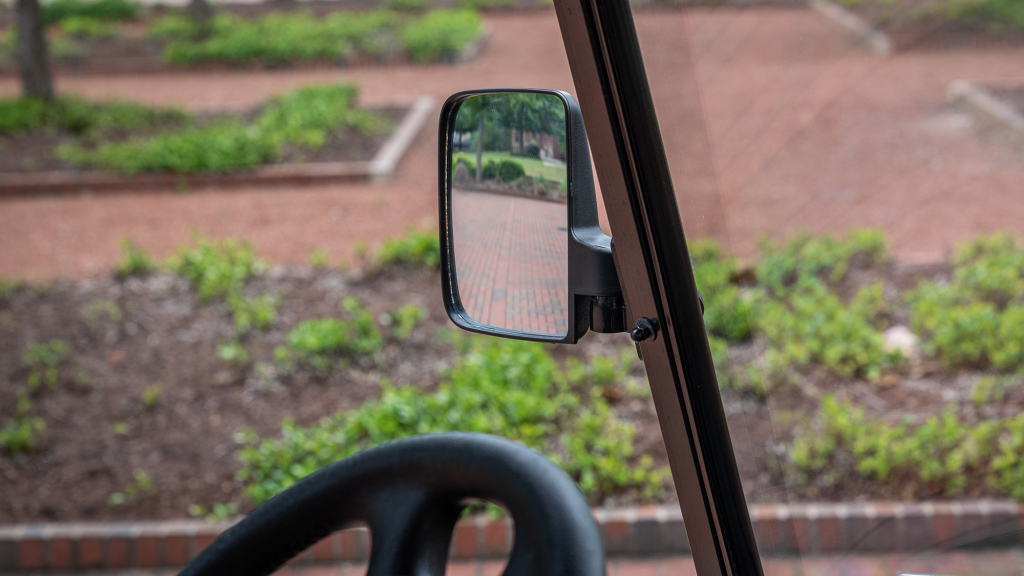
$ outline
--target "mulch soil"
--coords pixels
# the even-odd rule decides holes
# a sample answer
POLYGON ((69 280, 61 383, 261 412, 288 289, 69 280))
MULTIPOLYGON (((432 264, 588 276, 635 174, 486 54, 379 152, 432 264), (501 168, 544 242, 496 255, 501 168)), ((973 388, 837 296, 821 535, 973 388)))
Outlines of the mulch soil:
MULTIPOLYGON (((190 505, 234 502, 248 510, 236 478, 235 433, 251 428, 262 436, 273 436, 287 418, 304 427, 338 411, 352 409, 379 395, 381 379, 432 391, 440 382, 439 372, 451 362, 452 350, 440 333, 453 329, 439 300, 439 272, 399 267, 368 275, 358 272, 277 268, 247 283, 249 294, 274 293, 283 297, 277 324, 269 332, 250 334, 247 344, 254 359, 269 363, 291 327, 306 319, 337 316, 341 299, 354 296, 376 316, 412 302, 430 313, 407 341, 388 340, 381 360, 358 362, 323 376, 301 371, 287 376, 251 367, 234 369, 217 357, 217 344, 232 337, 231 315, 222 303, 200 303, 187 281, 164 273, 124 280, 105 278, 22 286, 0 308, 0 419, 9 419, 28 375, 20 356, 29 344, 64 339, 74 351, 55 388, 36 392, 32 414, 48 424, 34 453, 0 456, 0 524, 50 521, 184 518, 190 505), (115 507, 108 504, 109 496, 131 484, 134 470, 146 470, 156 489, 115 507), (159 401, 146 408, 142 394, 153 385, 160 385, 159 401)), ((723 401, 748 502, 948 497, 935 490, 900 478, 883 485, 853 477, 825 490, 812 485, 787 487, 775 463, 800 414, 812 415, 823 393, 864 406, 872 417, 921 421, 957 401, 965 421, 1011 416, 1024 408, 1024 390, 1012 390, 1001 404, 970 410, 970 391, 979 373, 945 371, 934 361, 922 360, 878 383, 844 380, 814 369, 799 375, 795 384, 773 390, 765 402, 748 393, 723 390, 723 401)), ((614 391, 610 395, 617 416, 636 425, 636 454, 650 454, 658 467, 668 465, 653 401, 614 391)), ((855 270, 839 291, 852 293, 858 285, 881 280, 890 300, 923 277, 942 278, 949 274, 945 267, 907 268, 891 264, 879 270, 855 270)), ((553 346, 555 359, 617 355, 631 344, 624 335, 589 335, 577 346, 553 346)), ((764 346, 758 339, 730 349, 733 370, 751 361, 764 346)), ((629 494, 609 497, 605 505, 636 504, 629 494)), ((953 496, 987 496, 984 487, 953 496)), ((676 500, 670 487, 665 501, 676 500)))
MULTIPOLYGON (((63 144, 82 143, 81 136, 65 132, 56 132, 48 130, 38 130, 12 136, 0 134, 0 173, 22 173, 56 171, 84 172, 90 170, 77 167, 59 159, 55 151, 63 144)), ((299 146, 284 146, 281 155, 274 163, 281 164, 316 162, 365 161, 371 160, 390 135, 391 130, 373 134, 365 134, 349 128, 342 128, 329 135, 322 147, 314 152, 299 146)), ((103 134, 95 143, 122 142, 136 138, 154 135, 162 131, 173 131, 182 127, 168 124, 140 131, 123 131, 103 134)), ((239 113, 204 113, 196 115, 196 124, 200 126, 207 125, 230 118, 238 118, 249 122, 260 113, 257 109, 239 113)), ((397 126, 407 109, 403 108, 387 108, 373 111, 380 114, 391 127, 397 126)))

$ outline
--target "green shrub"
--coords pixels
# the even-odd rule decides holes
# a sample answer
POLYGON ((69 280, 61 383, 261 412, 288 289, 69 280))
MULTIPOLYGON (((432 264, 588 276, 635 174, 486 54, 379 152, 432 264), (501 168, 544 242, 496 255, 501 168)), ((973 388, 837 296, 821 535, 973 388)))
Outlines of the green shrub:
POLYGON ((897 477, 905 485, 908 476, 950 495, 983 482, 1017 500, 1024 499, 1024 414, 1005 420, 986 420, 972 426, 961 422, 954 408, 947 409, 941 416, 932 416, 916 427, 906 422, 892 424, 867 417, 862 409, 826 395, 815 419, 802 429, 786 450, 786 465, 789 473, 796 482, 805 484, 817 475, 817 485, 834 485, 842 482, 845 475, 853 473, 881 483, 897 477))
POLYGON ((401 41, 405 50, 416 62, 426 62, 457 56, 464 47, 477 39, 483 33, 483 22, 479 15, 470 10, 438 10, 430 13, 421 19, 408 25, 401 33, 401 41))
POLYGON ((429 316, 427 310, 414 304, 406 304, 396 311, 384 315, 385 320, 385 324, 391 326, 394 337, 400 341, 408 339, 411 335, 413 330, 417 324, 429 316))
POLYGON ((49 129, 60 130, 78 134, 93 132, 101 133, 113 130, 132 130, 152 127, 159 124, 188 122, 189 118, 182 110, 171 108, 153 108, 137 104, 116 101, 101 103, 91 103, 74 96, 61 96, 51 102, 24 97, 0 99, 0 135, 16 135, 30 130, 49 129))
POLYGON ((522 164, 516 161, 504 159, 498 163, 497 170, 497 177, 503 181, 509 183, 514 182, 523 177, 525 177, 526 173, 522 164))
POLYGON ((246 243, 231 239, 214 241, 197 234, 193 236, 194 247, 180 249, 176 255, 169 259, 167 265, 170 270, 190 281, 196 289, 200 300, 205 301, 215 297, 226 297, 239 294, 246 280, 253 275, 261 274, 266 269, 266 265, 254 257, 251 246, 246 243))
POLYGON ((481 178, 487 180, 492 179, 496 179, 498 176, 498 169, 499 163, 493 160, 487 160, 483 165, 481 172, 481 178))
POLYGON ((45 343, 35 343, 28 346, 21 359, 23 366, 29 369, 28 380, 29 387, 34 390, 39 388, 44 384, 51 388, 55 388, 59 380, 59 368, 69 359, 71 350, 70 345, 64 340, 55 339, 45 343))
POLYGON ((618 420, 598 394, 591 394, 589 404, 581 404, 578 395, 569 388, 564 375, 541 344, 487 338, 457 339, 458 357, 436 392, 428 393, 414 387, 394 388, 383 381, 381 399, 363 404, 359 409, 337 414, 310 428, 301 428, 286 420, 279 439, 260 439, 251 431, 239 436, 242 447, 237 454, 243 465, 237 477, 246 484, 245 493, 256 505, 333 461, 386 442, 425 433, 460 431, 487 433, 507 437, 544 452, 578 482, 581 488, 595 503, 608 494, 633 489, 649 499, 662 490, 668 471, 652 470, 650 458, 634 458, 632 425, 618 420))
POLYGON ((0 431, 0 447, 11 454, 25 453, 30 452, 35 448, 38 436, 46 430, 46 423, 40 418, 12 418, 0 431))
POLYGON ((453 171, 458 164, 462 164, 466 166, 467 170, 471 176, 475 177, 476 165, 474 161, 467 156, 463 154, 457 154, 453 159, 453 171))
POLYGON ((173 13, 165 15, 150 21, 147 27, 147 35, 152 38, 158 39, 179 40, 193 40, 201 36, 202 30, 195 20, 184 14, 173 13))
POLYGON ((140 4, 130 0, 54 0, 42 4, 42 13, 44 21, 48 24, 52 24, 65 21, 72 18, 83 18, 113 20, 128 20, 136 17, 140 10, 140 4))
POLYGON ((16 280, 11 280, 0 277, 0 303, 6 303, 16 291, 23 286, 23 282, 16 280))
POLYGON ((291 330, 286 337, 287 347, 278 352, 279 361, 285 365, 297 360, 305 363, 320 371, 329 370, 333 362, 343 357, 371 356, 383 349, 383 338, 372 315, 354 298, 347 298, 341 303, 346 318, 342 320, 331 318, 310 320, 300 323, 291 330))
POLYGON ((387 3, 388 7, 395 10, 406 11, 420 11, 426 9, 428 4, 427 0, 388 0, 387 3))
POLYGON ((782 296, 787 289, 801 282, 815 278, 832 282, 841 282, 849 268, 852 259, 859 257, 866 259, 869 263, 879 263, 885 258, 886 244, 884 233, 879 230, 868 229, 850 232, 845 242, 829 235, 814 237, 804 232, 794 239, 780 246, 768 241, 761 242, 762 257, 756 271, 759 284, 768 288, 776 295, 782 296))
POLYGON ((409 230, 404 237, 385 241, 380 251, 375 258, 375 266, 381 267, 399 264, 411 266, 422 266, 432 268, 440 266, 440 243, 438 233, 428 230, 409 230))
POLYGON ((348 57, 357 50, 369 53, 381 51, 381 43, 388 45, 399 23, 395 13, 384 10, 359 13, 339 12, 319 20, 307 13, 278 13, 251 20, 247 20, 227 15, 220 15, 214 18, 208 36, 203 40, 196 42, 197 30, 180 16, 171 17, 155 22, 149 32, 153 36, 173 39, 164 54, 166 61, 187 66, 199 62, 260 62, 270 65, 279 65, 294 61, 322 59, 335 60, 348 57))
POLYGON ((147 409, 155 408, 159 402, 162 392, 162 387, 158 384, 154 384, 146 388, 147 389, 140 395, 140 400, 143 406, 147 409))
POLYGON ((887 352, 883 335, 875 326, 887 310, 880 283, 862 288, 847 306, 821 282, 815 280, 807 282, 783 300, 766 300, 759 305, 757 315, 757 326, 765 335, 770 345, 769 362, 773 367, 793 365, 802 366, 815 362, 844 377, 862 376, 874 381, 881 376, 882 371, 901 362, 900 352, 887 352))
POLYGON ((733 342, 743 341, 750 338, 753 315, 752 295, 742 295, 739 288, 733 281, 738 274, 735 258, 724 258, 718 245, 712 240, 703 240, 690 245, 690 251, 696 283, 703 296, 705 307, 704 318, 707 330, 711 334, 733 342))
POLYGON ((225 172, 253 167, 271 162, 277 157, 277 151, 272 141, 262 137, 259 132, 235 122, 226 122, 206 127, 189 127, 181 132, 133 139, 127 142, 102 144, 93 151, 72 145, 65 145, 57 150, 57 157, 72 164, 85 167, 92 167, 132 174, 139 172, 173 172, 177 173, 214 172, 225 172))
POLYGON ((62 20, 59 24, 60 29, 65 33, 72 36, 83 38, 95 38, 100 39, 113 37, 117 35, 119 28, 117 23, 90 17, 84 17, 74 16, 62 20))
POLYGON ((140 276, 150 273, 155 270, 157 266, 155 261, 144 251, 129 239, 123 238, 120 242, 124 254, 121 261, 115 267, 115 276, 118 278, 126 278, 132 276, 140 276))
POLYGON ((243 367, 248 365, 250 359, 250 355, 244 346, 238 342, 228 342, 217 345, 217 351, 218 357, 223 361, 230 365, 239 366, 243 367))
POLYGON ((105 143, 92 150, 74 144, 63 146, 57 150, 58 157, 72 164, 128 173, 145 172, 224 172, 248 168, 272 162, 280 156, 283 145, 296 145, 313 151, 322 146, 332 132, 344 126, 367 134, 385 131, 389 126, 378 114, 352 109, 358 89, 348 84, 303 87, 285 95, 270 99, 251 127, 236 120, 227 120, 205 127, 188 126, 183 131, 135 138, 127 142, 105 143))
POLYGON ((925 338, 924 345, 927 352, 936 355, 949 367, 993 367, 1003 370, 1015 370, 1024 365, 1024 250, 1018 240, 1006 234, 996 234, 969 242, 960 247, 955 258, 952 279, 949 283, 923 282, 907 296, 912 327, 925 338))
POLYGON ((275 295, 267 294, 262 294, 254 298, 243 297, 238 291, 228 292, 228 305, 232 312, 235 329, 236 337, 242 337, 249 333, 253 328, 263 331, 270 329, 277 322, 277 310, 281 303, 281 298, 275 295))
POLYGON ((456 4, 459 8, 477 10, 484 9, 505 8, 510 7, 514 4, 514 0, 457 0, 456 4))

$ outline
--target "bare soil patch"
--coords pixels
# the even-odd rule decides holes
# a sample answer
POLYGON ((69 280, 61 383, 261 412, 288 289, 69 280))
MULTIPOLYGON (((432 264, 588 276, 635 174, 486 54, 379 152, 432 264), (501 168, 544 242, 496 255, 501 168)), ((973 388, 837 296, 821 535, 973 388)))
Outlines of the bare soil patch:
MULTIPOLYGON (((267 370, 231 367, 217 356, 217 344, 231 338, 234 324, 224 303, 201 304, 187 281, 164 273, 121 281, 110 278, 21 286, 0 308, 0 418, 9 419, 27 374, 20 355, 30 344, 60 338, 72 345, 72 358, 55 389, 42 388, 34 398, 34 414, 48 422, 37 450, 28 454, 0 454, 0 524, 46 521, 180 518, 192 504, 237 503, 244 512, 248 504, 236 479, 235 434, 251 428, 262 436, 275 436, 285 418, 304 426, 379 396, 381 379, 430 391, 440 383, 440 371, 451 363, 453 352, 443 335, 453 329, 439 301, 439 272, 398 267, 370 276, 349 272, 277 268, 248 282, 246 292, 279 294, 283 301, 275 328, 251 335, 247 345, 254 359, 272 363, 274 348, 281 345, 289 329, 305 319, 339 316, 339 301, 356 296, 376 316, 412 303, 430 312, 407 341, 389 341, 379 361, 357 362, 324 375, 300 371, 286 377, 267 370), (133 472, 142 469, 151 477, 155 490, 113 507, 107 499, 133 482, 133 472), (159 400, 148 408, 143 401, 145 391, 159 384, 159 400)), ((831 394, 865 408, 872 417, 920 422, 956 402, 969 407, 972 387, 981 373, 947 371, 934 361, 913 361, 904 374, 875 383, 843 379, 813 368, 800 375, 796 383, 770 391, 767 401, 746 392, 723 389, 723 400, 748 501, 773 502, 790 500, 921 499, 989 495, 983 487, 966 494, 949 495, 898 479, 882 484, 853 477, 825 490, 811 486, 787 487, 775 461, 802 415, 812 415, 822 394, 831 394)), ((656 413, 652 401, 614 392, 609 396, 617 416, 636 425, 636 453, 652 455, 657 466, 668 465, 656 413)), ((844 290, 882 279, 887 292, 905 290, 921 278, 942 278, 949 273, 945 267, 913 268, 890 266, 850 274, 844 290)), ((631 345, 625 335, 588 335, 578 346, 553 346, 555 359, 615 356, 631 345)), ((1024 408, 1024 387, 1017 387, 1000 403, 960 412, 966 423, 1015 414, 1024 408)), ((730 348, 730 362, 737 366, 750 362, 761 343, 757 340, 730 348)), ((627 497, 610 497, 605 504, 636 504, 627 497)), ((676 500, 670 487, 665 500, 676 500)))

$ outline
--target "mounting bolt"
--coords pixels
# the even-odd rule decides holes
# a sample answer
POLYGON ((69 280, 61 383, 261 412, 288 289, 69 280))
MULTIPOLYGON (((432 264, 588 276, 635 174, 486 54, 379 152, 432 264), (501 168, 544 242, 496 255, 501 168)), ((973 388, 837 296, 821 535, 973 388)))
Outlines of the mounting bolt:
POLYGON ((658 328, 658 324, 656 319, 652 320, 645 317, 642 317, 637 320, 636 327, 631 331, 630 336, 633 341, 638 343, 649 339, 656 336, 658 328))

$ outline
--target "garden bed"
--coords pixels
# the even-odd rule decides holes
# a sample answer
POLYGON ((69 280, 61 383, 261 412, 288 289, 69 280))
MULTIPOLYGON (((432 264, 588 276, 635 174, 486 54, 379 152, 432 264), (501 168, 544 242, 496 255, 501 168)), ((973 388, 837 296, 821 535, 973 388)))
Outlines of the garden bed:
POLYGON ((1016 45, 1024 44, 1024 8, 1015 0, 826 0, 846 9, 866 23, 867 27, 887 35, 891 49, 901 50, 914 49, 946 49, 1016 45))
MULTIPOLYGON (((205 31, 192 21, 181 8, 143 7, 128 0, 57 0, 56 7, 43 9, 49 25, 50 48, 57 72, 82 73, 126 73, 163 72, 186 69, 212 71, 246 69, 368 66, 439 62, 454 63, 469 60, 478 53, 488 34, 480 18, 473 10, 459 9, 427 10, 425 2, 421 9, 399 10, 377 5, 371 10, 358 10, 332 2, 270 3, 224 6, 214 15, 205 31), (109 4, 117 9, 96 9, 109 4)), ((0 74, 16 74, 11 18, 0 15, 0 74)))
POLYGON ((0 123, 0 194, 90 190, 96 192, 122 189, 167 188, 188 188, 205 185, 271 184, 382 177, 391 173, 412 138, 422 126, 433 104, 429 98, 420 98, 408 108, 354 109, 355 87, 340 85, 305 88, 271 100, 257 109, 234 113, 189 114, 175 109, 153 109, 126 103, 91 103, 72 97, 62 98, 52 105, 16 100, 0 101, 0 109, 9 110, 8 120, 0 123))
MULTIPOLYGON (((191 514, 222 517, 252 506, 327 462, 392 438, 451 428, 507 435, 543 450, 573 475, 596 506, 674 501, 657 417, 633 347, 625 335, 589 335, 577 346, 550 346, 463 335, 451 326, 440 303, 436 234, 424 232, 387 244, 362 273, 326 269, 323 256, 312 254, 313 268, 265 270, 243 245, 198 240, 159 270, 130 244, 116 277, 21 286, 7 282, 0 293, 0 472, 0 523, 71 520, 176 518, 191 514)), ((918 500, 1000 497, 1023 498, 1024 412, 1024 249, 1013 239, 999 235, 964 247, 952 264, 909 268, 886 258, 883 235, 863 231, 846 239, 801 237, 781 246, 766 245, 759 265, 743 269, 705 242, 691 246, 726 412, 748 502, 918 500)))

